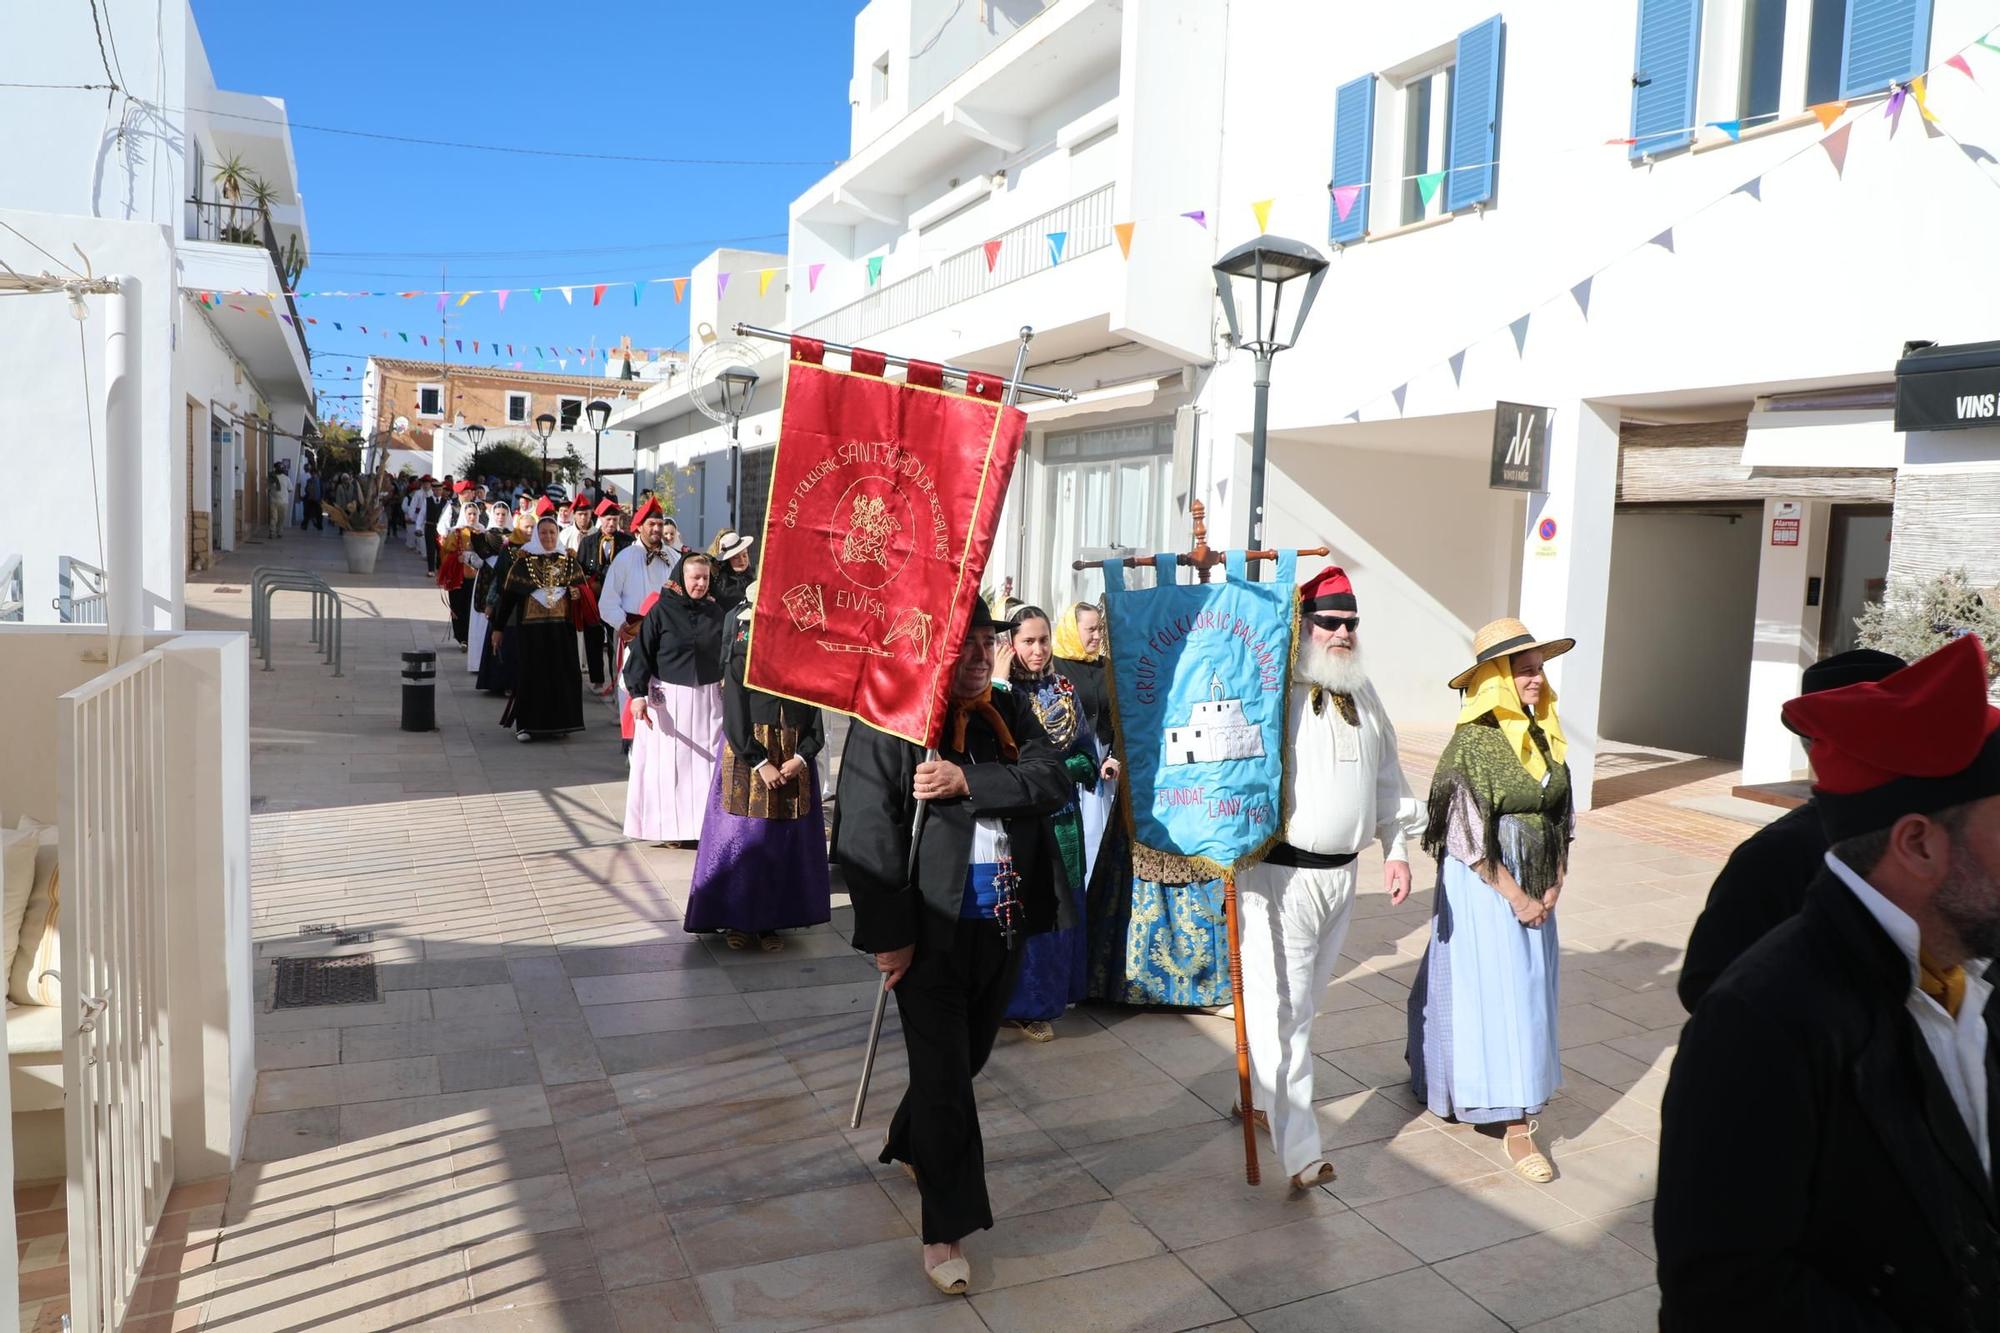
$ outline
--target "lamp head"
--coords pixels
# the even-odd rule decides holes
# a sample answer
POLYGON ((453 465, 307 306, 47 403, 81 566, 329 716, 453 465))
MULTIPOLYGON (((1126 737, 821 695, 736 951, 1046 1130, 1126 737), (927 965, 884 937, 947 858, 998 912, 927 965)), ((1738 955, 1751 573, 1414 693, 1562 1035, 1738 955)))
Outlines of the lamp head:
POLYGON ((588 404, 586 413, 591 429, 597 433, 606 429, 612 408, 609 403, 603 400, 595 400, 588 404))
POLYGON ((471 442, 474 449, 478 449, 482 444, 486 429, 483 425, 474 424, 465 428, 465 432, 471 442))
POLYGON ((556 419, 552 414, 544 413, 537 416, 535 420, 536 432, 545 445, 557 425, 556 419))
POLYGON ((732 366, 717 373, 716 382, 721 389, 723 410, 731 418, 738 421, 749 412, 760 377, 755 371, 743 366, 732 366))
POLYGON ((1217 290, 1233 343, 1264 357, 1295 345, 1329 262, 1310 245, 1286 238, 1264 235, 1234 249, 1213 265, 1217 290), (1293 297, 1288 310, 1285 298, 1289 286, 1293 297), (1303 278, 1303 286, 1291 286, 1303 278))

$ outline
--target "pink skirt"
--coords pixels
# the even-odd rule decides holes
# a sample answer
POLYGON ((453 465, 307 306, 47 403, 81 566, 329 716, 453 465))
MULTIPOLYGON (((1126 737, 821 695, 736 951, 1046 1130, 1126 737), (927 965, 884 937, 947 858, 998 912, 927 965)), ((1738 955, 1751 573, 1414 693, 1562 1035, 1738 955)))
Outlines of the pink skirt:
POLYGON ((709 789, 720 752, 722 723, 719 685, 685 687, 654 680, 649 693, 649 725, 637 724, 633 730, 624 831, 627 837, 652 842, 697 840, 701 833, 709 789))

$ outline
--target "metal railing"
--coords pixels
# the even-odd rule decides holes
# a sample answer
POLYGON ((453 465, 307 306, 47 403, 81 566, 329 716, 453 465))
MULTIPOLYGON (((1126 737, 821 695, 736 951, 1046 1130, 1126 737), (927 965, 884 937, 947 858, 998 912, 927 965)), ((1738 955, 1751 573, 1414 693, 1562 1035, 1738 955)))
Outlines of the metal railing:
POLYGON ((1063 233, 1062 264, 1112 244, 1115 237, 1113 213, 1115 185, 1107 184, 946 258, 932 267, 882 287, 797 329, 801 335, 850 344, 1057 266, 1049 235, 1063 233), (987 246, 997 240, 1000 246, 992 266, 988 267, 987 246))
POLYGON ((0 559, 0 623, 19 623, 25 619, 24 593, 22 558, 19 554, 0 559))
POLYGON ((323 660, 333 666, 333 677, 342 677, 344 656, 342 605, 338 593, 318 575, 299 568, 261 566, 254 570, 251 582, 251 643, 262 650, 264 671, 272 671, 271 597, 278 591, 305 591, 311 596, 311 642, 321 648, 323 660))
POLYGON ((188 200, 193 216, 191 239, 235 244, 260 245, 266 250, 283 290, 295 337, 310 361, 310 349, 305 340, 303 326, 293 294, 294 286, 285 254, 281 251, 267 210, 254 203, 239 203, 232 205, 225 201, 209 201, 196 198, 188 200))
POLYGON ((107 622, 106 593, 108 580, 105 570, 74 557, 64 556, 58 560, 58 595, 50 603, 58 614, 59 623, 101 625, 107 622))
POLYGON ((58 701, 60 858, 63 902, 60 941, 67 1175, 70 1327, 83 1333, 117 1329, 125 1319, 174 1175, 168 1120, 169 1093, 166 1004, 166 666, 156 649, 67 693, 58 701))

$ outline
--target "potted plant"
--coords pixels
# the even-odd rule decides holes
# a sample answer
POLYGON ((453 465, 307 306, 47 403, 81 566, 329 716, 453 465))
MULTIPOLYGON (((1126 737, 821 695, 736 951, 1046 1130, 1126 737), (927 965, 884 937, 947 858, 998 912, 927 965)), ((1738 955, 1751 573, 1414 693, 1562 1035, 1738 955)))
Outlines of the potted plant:
POLYGON ((320 505, 324 514, 341 531, 345 555, 350 573, 366 575, 374 572, 382 542, 385 517, 384 501, 393 483, 387 474, 385 461, 372 475, 357 480, 349 478, 353 488, 353 498, 344 503, 323 499, 320 505))
POLYGON ((218 219, 218 238, 227 241, 238 241, 238 211, 245 189, 254 178, 254 174, 239 154, 231 154, 228 158, 217 164, 212 179, 219 188, 223 201, 228 204, 227 222, 218 219))

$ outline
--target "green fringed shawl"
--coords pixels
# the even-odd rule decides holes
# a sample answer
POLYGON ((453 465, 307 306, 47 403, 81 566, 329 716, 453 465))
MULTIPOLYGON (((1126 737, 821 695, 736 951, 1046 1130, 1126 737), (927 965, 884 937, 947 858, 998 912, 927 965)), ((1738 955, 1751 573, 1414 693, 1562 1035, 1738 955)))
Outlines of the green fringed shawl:
MULTIPOLYGON (((1483 834, 1483 860, 1489 864, 1504 864, 1524 891, 1538 899, 1565 873, 1571 830, 1571 787, 1567 765, 1550 761, 1550 778, 1545 787, 1530 775, 1490 716, 1459 725, 1440 758, 1428 799, 1428 822, 1421 844, 1435 858, 1444 857, 1452 808, 1461 791, 1468 795, 1478 812, 1483 834)), ((1549 758, 1538 726, 1532 733, 1549 758)))

